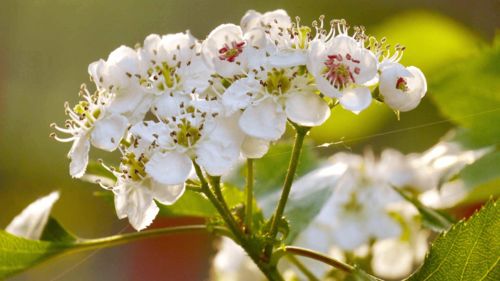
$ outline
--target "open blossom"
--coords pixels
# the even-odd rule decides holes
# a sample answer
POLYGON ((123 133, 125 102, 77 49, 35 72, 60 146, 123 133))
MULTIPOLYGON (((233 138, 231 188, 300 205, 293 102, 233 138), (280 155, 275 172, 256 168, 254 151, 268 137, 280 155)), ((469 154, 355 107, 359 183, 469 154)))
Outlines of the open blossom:
POLYGON ((292 67, 306 64, 307 52, 311 29, 306 26, 300 26, 299 21, 295 25, 291 20, 288 14, 282 9, 268 12, 262 14, 253 10, 248 11, 241 20, 241 27, 244 33, 250 33, 255 30, 262 30, 267 34, 267 38, 265 48, 267 55, 267 63, 274 67, 292 67))
POLYGON ((340 103, 344 108, 357 113, 365 109, 370 105, 372 97, 370 90, 365 84, 375 78, 377 71, 377 61, 375 55, 370 51, 364 47, 364 37, 360 34, 356 34, 352 37, 347 34, 347 29, 344 24, 339 22, 337 28, 339 33, 325 38, 319 38, 311 42, 308 55, 307 68, 315 78, 318 89, 327 96, 338 99, 340 103))
POLYGON ((213 30, 207 37, 203 43, 202 50, 203 57, 206 63, 219 75, 223 77, 231 77, 237 75, 244 75, 248 73, 249 69, 256 69, 265 62, 265 48, 267 44, 267 39, 264 32, 260 30, 254 30, 251 32, 244 34, 239 26, 232 24, 222 24, 213 30))
POLYGON ((188 31, 184 33, 169 34, 161 36, 156 34, 151 34, 144 40, 144 44, 139 53, 140 61, 143 64, 139 82, 147 91, 156 95, 189 94, 193 92, 200 92, 206 89, 211 72, 204 62, 201 56, 201 43, 188 31))
POLYGON ((141 65, 138 51, 125 46, 121 46, 111 52, 107 60, 101 59, 90 64, 88 68, 89 73, 98 90, 106 91, 109 96, 109 100, 106 106, 109 112, 125 116, 132 125, 142 120, 149 109, 152 101, 150 97, 136 83, 137 76, 141 71, 141 65))
POLYGON ((379 182, 377 178, 372 177, 373 165, 369 162, 364 162, 362 157, 354 155, 339 153, 332 158, 333 163, 340 162, 347 163, 349 167, 334 188, 332 195, 316 218, 315 222, 318 228, 329 229, 331 243, 336 245, 344 250, 353 250, 369 242, 370 239, 381 239, 400 236, 401 232, 401 227, 396 220, 391 217, 388 207, 391 204, 402 200, 396 192, 387 184, 383 182, 379 182))
POLYGON ((14 218, 10 224, 6 227, 6 231, 14 235, 28 239, 36 240, 40 239, 50 216, 50 213, 54 204, 59 198, 59 192, 51 192, 50 194, 38 199, 25 208, 19 215, 14 218))
POLYGON ((238 110, 244 110, 239 122, 241 130, 253 137, 265 140, 272 141, 279 139, 285 131, 287 118, 291 121, 303 126, 318 126, 328 119, 330 113, 330 109, 327 104, 315 91, 307 75, 301 75, 298 68, 272 68, 268 69, 264 68, 260 71, 256 71, 248 76, 234 82, 222 95, 222 103, 229 113, 238 110))
POLYGON ((52 124, 55 129, 63 133, 72 135, 67 138, 61 138, 53 134, 58 141, 67 142, 74 142, 67 156, 71 159, 70 168, 70 172, 71 176, 78 178, 84 175, 89 159, 90 144, 100 149, 108 151, 114 151, 118 146, 125 133, 128 123, 128 119, 119 114, 109 112, 107 105, 110 98, 108 93, 104 90, 98 91, 91 95, 84 85, 80 90, 84 100, 79 103, 72 109, 66 104, 66 112, 69 117, 65 124, 65 128, 52 124))

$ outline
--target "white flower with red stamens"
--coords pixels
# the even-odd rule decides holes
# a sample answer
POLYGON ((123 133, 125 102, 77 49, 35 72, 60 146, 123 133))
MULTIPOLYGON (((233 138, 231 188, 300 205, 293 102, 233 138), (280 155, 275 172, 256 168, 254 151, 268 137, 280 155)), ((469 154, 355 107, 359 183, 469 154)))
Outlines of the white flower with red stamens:
POLYGON ((265 34, 263 30, 254 30, 244 34, 239 26, 232 24, 223 24, 214 29, 203 42, 202 51, 203 56, 208 65, 219 75, 223 77, 231 77, 237 75, 243 75, 247 74, 249 70, 258 68, 263 64, 266 59, 266 52, 265 48, 267 45, 265 34))
POLYGON ((379 92, 385 103, 394 110, 403 112, 412 110, 417 107, 421 100, 425 96, 427 89, 427 85, 425 77, 419 68, 413 66, 405 67, 398 63, 391 63, 389 64, 385 64, 381 69, 379 84, 379 92))
POLYGON ((70 168, 70 176, 78 178, 82 177, 85 173, 89 158, 90 143, 97 148, 108 151, 114 151, 118 146, 129 124, 127 118, 119 114, 112 113, 108 111, 109 95, 105 90, 98 91, 91 95, 83 84, 81 90, 81 94, 85 99, 72 109, 65 103, 66 113, 70 118, 65 122, 65 128, 59 127, 55 124, 51 124, 52 127, 63 133, 72 135, 67 138, 61 138, 52 133, 52 136, 57 140, 63 142, 74 142, 67 156, 71 159, 70 168))
POLYGON ((320 38, 311 42, 308 59, 307 67, 316 80, 316 85, 321 92, 326 95, 333 98, 337 98, 343 107, 355 113, 359 113, 370 105, 372 99, 370 89, 364 84, 376 77, 377 71, 377 61, 373 53, 363 47, 363 39, 355 39, 347 35, 347 28, 339 24, 339 35, 332 37, 326 41, 320 38))

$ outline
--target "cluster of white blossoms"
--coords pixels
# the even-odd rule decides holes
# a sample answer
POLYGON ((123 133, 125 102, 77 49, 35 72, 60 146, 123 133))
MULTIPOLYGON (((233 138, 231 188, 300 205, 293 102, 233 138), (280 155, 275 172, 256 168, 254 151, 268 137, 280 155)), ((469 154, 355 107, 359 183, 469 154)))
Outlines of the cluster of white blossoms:
MULTIPOLYGON (((367 153, 363 156, 341 152, 334 155, 321 167, 310 172, 295 182, 289 200, 301 201, 315 191, 324 191, 320 194, 330 194, 320 211, 293 242, 294 245, 315 250, 342 261, 355 258, 359 260, 370 258, 369 262, 372 272, 382 278, 398 279, 406 276, 423 261, 427 249, 430 232, 422 227, 422 220, 415 206, 402 198, 394 188, 412 190, 426 205, 436 205, 434 201, 447 202, 446 207, 458 202, 461 198, 443 193, 449 184, 456 193, 458 180, 453 178, 459 171, 489 152, 491 148, 472 150, 461 147, 458 143, 450 141, 442 141, 425 152, 405 155, 398 151, 391 149, 384 150, 378 159, 371 153, 367 153)), ((229 239, 225 239, 214 261, 215 280, 265 280, 241 248, 229 239), (254 275, 247 272, 253 269, 254 275), (254 278, 256 273, 260 278, 254 278)), ((306 258, 297 257, 319 278, 332 274, 331 267, 306 258)), ((292 264, 280 263, 281 270, 295 276, 301 276, 292 264)))
POLYGON ((88 70, 96 89, 95 93, 82 86, 80 93, 84 99, 72 108, 66 104, 65 108, 69 119, 62 128, 53 124, 55 129, 71 136, 65 137, 54 136, 58 141, 73 142, 69 155, 71 176, 78 178, 84 176, 89 160, 90 146, 110 152, 118 149, 123 156, 119 167, 110 169, 117 178, 116 183, 110 186, 100 183, 114 192, 116 208, 119 218, 127 218, 138 231, 147 227, 159 211, 154 200, 164 204, 172 204, 183 194, 185 182, 193 172, 193 165, 198 165, 210 176, 220 176, 227 173, 236 165, 239 158, 260 158, 267 152, 270 142, 278 140, 285 132, 287 120, 295 124, 308 127, 319 126, 329 118, 331 107, 338 103, 346 109, 358 113, 367 108, 373 99, 384 102, 396 111, 407 111, 416 107, 426 92, 426 82, 422 73, 416 67, 405 67, 398 63, 404 49, 398 46, 391 55, 384 39, 379 42, 365 34, 363 28, 357 26, 351 34, 344 20, 333 20, 327 28, 322 16, 309 27, 301 25, 298 18, 294 23, 283 9, 262 14, 254 11, 246 12, 239 25, 224 24, 217 27, 202 41, 195 38, 189 31, 161 36, 154 34, 147 36, 142 45, 134 49, 123 45, 111 52, 106 61, 101 59, 89 65, 88 70))

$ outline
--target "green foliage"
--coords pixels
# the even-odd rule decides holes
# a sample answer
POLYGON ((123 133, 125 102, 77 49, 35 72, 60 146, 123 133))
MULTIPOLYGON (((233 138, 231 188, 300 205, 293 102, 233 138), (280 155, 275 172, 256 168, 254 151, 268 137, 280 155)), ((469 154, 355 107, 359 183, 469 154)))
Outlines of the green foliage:
POLYGON ((489 202, 482 210, 466 221, 462 221, 456 224, 447 232, 440 235, 433 244, 421 268, 406 280, 411 281, 419 281, 423 280, 430 281, 442 281, 451 280, 455 281, 464 280, 470 281, 479 280, 500 280, 500 267, 498 267, 498 255, 500 252, 500 239, 498 235, 500 232, 500 211, 498 207, 498 202, 489 202))
MULTIPOLYGON (((292 143, 276 143, 263 158, 255 161, 255 184, 254 188, 256 197, 260 198, 273 192, 281 188, 283 184, 291 155, 292 149, 292 143)), ((309 143, 304 144, 300 158, 296 176, 300 176, 316 167, 318 160, 313 150, 313 145, 309 143)))
POLYGON ((461 180, 463 180, 465 187, 469 190, 469 195, 465 198, 464 202, 480 202, 486 200, 491 196, 496 196, 500 195, 500 151, 495 151, 484 156, 472 164, 464 168, 458 175, 461 180))
POLYGON ((500 110, 497 105, 500 104, 500 69, 500 44, 497 44, 491 48, 486 49, 479 55, 470 57, 453 66, 451 66, 430 83, 430 95, 443 114, 454 122, 468 129, 468 142, 479 146, 483 146, 500 143, 500 110))
POLYGON ((445 231, 449 229, 451 225, 455 223, 454 219, 447 214, 441 211, 433 209, 422 204, 419 200, 408 193, 404 191, 397 188, 394 188, 403 198, 415 206, 419 212, 422 217, 422 225, 434 231, 438 232, 445 231))
MULTIPOLYGON (((180 199, 173 204, 168 206, 157 203, 160 208, 159 216, 180 216, 203 217, 208 217, 217 216, 218 212, 207 198, 202 194, 198 192, 190 190, 187 190, 180 198, 180 199)), ((224 183, 222 187, 222 192, 229 208, 233 208, 244 202, 244 193, 236 187, 224 183)))
POLYGON ((47 259, 63 254, 76 246, 76 238, 63 229, 57 221, 51 218, 44 231, 42 236, 42 240, 30 240, 12 235, 0 229, 0 279, 5 278, 19 272, 29 268, 47 259))
POLYGON ((290 227, 290 231, 286 240, 289 242, 293 241, 301 231, 307 227, 312 220, 321 210, 324 205, 331 196, 333 190, 330 185, 326 184, 324 185, 318 185, 307 190, 292 191, 288 201, 288 203, 284 213, 286 218, 289 222, 290 227))

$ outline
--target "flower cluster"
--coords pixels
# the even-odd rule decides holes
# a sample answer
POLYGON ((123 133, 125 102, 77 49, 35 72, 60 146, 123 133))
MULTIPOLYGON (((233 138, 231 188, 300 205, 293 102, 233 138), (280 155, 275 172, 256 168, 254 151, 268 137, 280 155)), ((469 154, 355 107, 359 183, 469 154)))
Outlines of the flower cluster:
POLYGON ((267 152, 270 143, 281 138, 285 131, 287 122, 306 127, 319 126, 329 118, 331 107, 339 104, 347 110, 358 113, 367 108, 373 99, 384 102, 395 111, 406 111, 415 108, 426 92, 426 81, 419 69, 398 64, 404 48, 396 47, 392 55, 384 40, 380 42, 366 35, 363 27, 350 28, 344 20, 334 20, 326 25, 323 15, 309 27, 292 20, 284 10, 278 10, 262 14, 254 11, 246 12, 239 25, 224 24, 217 27, 202 41, 195 38, 189 31, 161 36, 154 34, 147 36, 142 45, 134 49, 123 45, 111 52, 106 60, 101 59, 89 65, 88 71, 96 89, 94 93, 82 85, 80 92, 83 100, 73 107, 64 105, 69 119, 62 128, 53 124, 55 129, 71 136, 64 138, 54 135, 58 141, 74 142, 68 155, 71 160, 70 175, 79 178, 85 174, 91 146, 107 151, 119 150, 122 155, 119 167, 107 167, 118 179, 112 186, 100 184, 114 192, 116 208, 119 218, 127 218, 138 231, 147 227, 159 211, 154 200, 164 204, 172 204, 184 193, 186 180, 193 174, 193 165, 199 166, 210 176, 220 176, 229 172, 237 163, 239 158, 260 158, 267 152))

